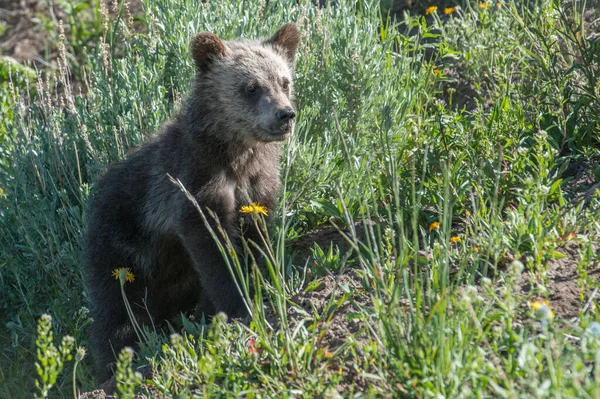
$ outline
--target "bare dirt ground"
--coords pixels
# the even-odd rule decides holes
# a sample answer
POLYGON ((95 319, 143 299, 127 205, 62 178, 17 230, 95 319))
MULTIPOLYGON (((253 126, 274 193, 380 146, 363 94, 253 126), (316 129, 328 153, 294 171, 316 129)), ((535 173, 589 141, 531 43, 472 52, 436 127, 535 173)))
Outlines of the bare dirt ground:
POLYGON ((44 13, 50 17, 50 13, 47 6, 43 6, 39 0, 0 0, 0 24, 4 26, 5 32, 0 38, 0 51, 2 55, 11 57, 20 62, 26 62, 30 61, 45 66, 50 64, 50 59, 57 54, 48 53, 48 42, 42 26, 36 16, 39 13, 44 13))
MULTIPOLYGON (((58 56, 57 46, 53 39, 49 37, 44 24, 53 25, 53 30, 57 31, 60 21, 67 21, 67 17, 57 5, 44 0, 0 0, 0 24, 4 28, 0 28, 0 32, 5 31, 0 36, 0 56, 12 57, 19 62, 33 66, 39 69, 48 68, 56 69, 57 65, 56 60, 58 56)), ((142 0, 128 0, 129 8, 134 15, 142 14, 142 0)), ((110 15, 114 14, 113 0, 104 0, 110 15)))
MULTIPOLYGON (((549 301, 550 305, 558 317, 567 320, 572 320, 578 317, 580 312, 584 310, 587 303, 588 307, 594 299, 592 291, 581 289, 581 280, 585 269, 585 274, 590 280, 597 281, 600 271, 597 267, 597 262, 592 265, 583 265, 578 267, 581 257, 581 253, 587 249, 586 245, 575 242, 567 242, 565 246, 558 251, 563 254, 565 258, 554 260, 548 263, 548 274, 550 281, 547 286, 549 293, 549 301)), ((598 244, 592 244, 592 250, 594 258, 598 258, 600 247, 598 244)), ((522 283, 522 289, 526 290, 530 285, 524 280, 522 283)))

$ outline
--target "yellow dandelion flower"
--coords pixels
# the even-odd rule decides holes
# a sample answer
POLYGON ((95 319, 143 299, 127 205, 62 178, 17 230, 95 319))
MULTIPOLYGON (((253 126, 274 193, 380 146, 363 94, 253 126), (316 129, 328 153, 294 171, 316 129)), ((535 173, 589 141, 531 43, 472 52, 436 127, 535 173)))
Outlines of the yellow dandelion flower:
POLYGON ((343 374, 343 370, 341 366, 338 371, 338 373, 341 377, 343 374))
POLYGON ((429 229, 430 232, 434 230, 437 230, 439 228, 440 224, 440 222, 434 222, 430 224, 429 229))
POLYGON ((501 8, 503 4, 501 2, 497 2, 496 4, 497 8, 501 8))
POLYGON ((125 280, 130 283, 132 283, 135 281, 135 277, 131 270, 132 269, 127 268, 126 273, 125 280))
POLYGON ((545 306, 549 307, 549 302, 546 300, 540 300, 532 303, 530 305, 533 311, 536 311, 540 309, 545 306))
POLYGON ((471 214, 470 211, 466 210, 468 211, 465 211, 465 215, 468 216, 471 214))
POLYGON ((480 251, 479 250, 479 247, 475 246, 474 248, 473 246, 473 250, 476 252, 480 251))
POLYGON ((245 205, 240 208, 239 212, 247 214, 251 213, 262 214, 266 216, 268 216, 268 209, 264 206, 257 202, 254 202, 250 205, 245 205))
POLYGON ((480 8, 486 9, 490 7, 490 4, 488 3, 481 3, 479 4, 480 8))
POLYGON ((453 243, 461 242, 461 238, 458 236, 453 236, 450 238, 450 242, 453 243))
POLYGON ((426 9, 425 14, 428 15, 429 15, 437 11, 438 7, 436 6, 430 6, 430 7, 426 9))
POLYGON ((436 68, 435 67, 432 71, 434 75, 439 77, 440 76, 442 75, 442 71, 436 68))
POLYGON ((111 275, 116 279, 114 280, 119 280, 121 277, 121 273, 125 273, 125 277, 124 277, 126 282, 133 283, 135 280, 135 276, 132 271, 131 268, 118 268, 113 270, 111 275))
POLYGON ((454 12, 455 11, 455 7, 448 7, 444 9, 444 14, 448 15, 454 12))

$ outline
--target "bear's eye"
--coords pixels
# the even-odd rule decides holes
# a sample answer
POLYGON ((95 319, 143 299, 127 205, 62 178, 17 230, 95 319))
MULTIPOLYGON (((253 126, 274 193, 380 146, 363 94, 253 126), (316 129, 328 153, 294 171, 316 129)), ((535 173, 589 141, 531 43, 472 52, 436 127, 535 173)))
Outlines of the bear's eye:
POLYGON ((284 90, 288 90, 289 89, 289 85, 290 83, 287 79, 282 82, 282 87, 284 90))
POLYGON ((255 93, 257 89, 256 85, 251 83, 252 84, 248 84, 248 86, 246 88, 247 92, 250 93, 255 93))

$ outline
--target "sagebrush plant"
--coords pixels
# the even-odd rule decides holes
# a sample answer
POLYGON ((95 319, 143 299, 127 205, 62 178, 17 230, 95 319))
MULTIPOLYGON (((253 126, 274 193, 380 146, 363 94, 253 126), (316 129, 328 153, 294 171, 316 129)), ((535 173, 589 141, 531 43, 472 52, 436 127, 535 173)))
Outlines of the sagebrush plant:
MULTIPOLYGON (((464 4, 444 17, 439 7, 427 16, 409 16, 402 24, 386 18, 378 3, 341 1, 321 9, 308 2, 219 1, 206 4, 191 0, 145 0, 140 33, 134 31, 123 1, 105 11, 102 2, 92 2, 90 34, 77 29, 78 2, 59 2, 71 17, 64 32, 50 24, 62 46, 58 71, 14 71, 9 102, 2 105, 0 190, 0 292, 1 346, 0 397, 25 397, 29 391, 60 398, 97 387, 91 361, 79 351, 73 363, 60 353, 58 367, 46 368, 47 349, 33 350, 39 314, 52 314, 55 334, 74 336, 68 349, 87 346, 88 311, 80 258, 87 200, 100 174, 153 132, 177 110, 190 87, 194 69, 186 48, 194 32, 211 31, 224 38, 269 36, 282 23, 294 21, 302 32, 295 81, 298 122, 282 163, 283 188, 274 227, 268 230, 259 211, 254 219, 264 233, 260 244, 262 259, 252 259, 248 251, 236 251, 218 228, 213 232, 239 286, 253 317, 245 324, 215 316, 209 326, 187 314, 167 332, 139 326, 140 349, 121 352, 117 366, 118 395, 201 397, 351 397, 361 393, 366 397, 596 397, 600 392, 599 317, 594 298, 600 288, 591 271, 598 263, 599 204, 593 181, 574 182, 565 172, 570 163, 590 170, 598 156, 600 101, 598 39, 587 35, 581 22, 587 3, 551 1, 464 4), (552 310, 551 267, 565 245, 576 245, 579 300, 578 317, 567 318, 552 310), (298 255, 290 244, 310 231, 330 226, 343 240, 311 244, 298 255), (333 281, 332 294, 322 305, 301 306, 302 297, 324 290, 324 281, 333 281), (70 79, 70 68, 80 68, 84 95, 79 95, 70 79), (134 374, 138 366, 152 365, 152 377, 134 374), (458 108, 459 96, 472 96, 470 107, 458 108), (78 66, 72 65, 71 54, 83 54, 78 66)), ((48 317, 37 334, 38 348, 52 348, 48 317)), ((115 264, 115 284, 127 285, 128 271, 115 264)))
POLYGON ((120 351, 116 364, 116 369, 115 374, 116 386, 118 394, 117 396, 119 399, 132 398, 135 394, 135 388, 141 384, 143 378, 141 374, 133 370, 132 364, 134 353, 132 349, 127 346, 120 351))
POLYGON ((72 336, 65 335, 57 348, 53 341, 52 320, 51 316, 44 314, 38 319, 36 344, 37 350, 37 361, 35 365, 38 376, 35 384, 40 393, 35 397, 44 398, 48 396, 49 391, 56 382, 57 378, 67 362, 72 359, 72 353, 74 346, 74 340, 72 336))

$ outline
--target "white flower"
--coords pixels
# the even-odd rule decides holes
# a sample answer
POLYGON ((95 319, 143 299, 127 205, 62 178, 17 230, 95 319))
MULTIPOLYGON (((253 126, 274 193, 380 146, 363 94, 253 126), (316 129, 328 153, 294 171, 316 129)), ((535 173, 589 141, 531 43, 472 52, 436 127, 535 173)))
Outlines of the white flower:
POLYGON ((517 260, 514 260, 510 265, 510 269, 511 274, 519 276, 523 271, 524 269, 524 267, 523 263, 517 260))

